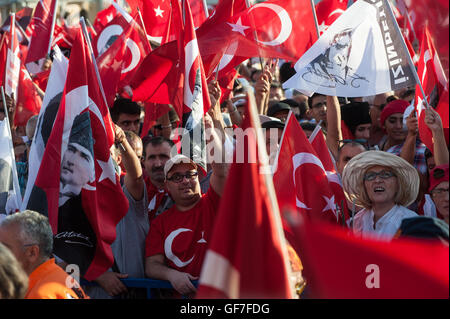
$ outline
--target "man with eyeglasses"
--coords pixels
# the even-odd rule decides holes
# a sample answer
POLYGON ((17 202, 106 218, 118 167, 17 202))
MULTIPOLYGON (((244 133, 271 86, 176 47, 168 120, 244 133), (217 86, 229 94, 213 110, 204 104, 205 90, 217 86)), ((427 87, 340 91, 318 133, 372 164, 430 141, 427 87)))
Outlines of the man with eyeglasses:
MULTIPOLYGON (((210 179, 210 187, 206 194, 202 195, 198 175, 198 166, 186 156, 179 154, 167 161, 164 167, 165 183, 167 189, 174 202, 174 206, 153 220, 146 243, 146 275, 152 278, 170 281, 174 289, 181 295, 191 296, 197 291, 191 281, 196 280, 199 276, 216 215, 218 211, 220 199, 225 185, 228 164, 211 161, 212 173, 210 179)), ((223 143, 213 131, 209 142, 215 145, 214 152, 221 152, 223 143)), ((207 113, 205 117, 205 122, 212 121, 207 113)), ((211 122, 206 125, 213 126, 211 122)))
POLYGON ((321 120, 322 122, 321 126, 326 129, 327 125, 327 96, 318 93, 315 93, 309 98, 308 102, 309 106, 308 115, 313 118, 316 122, 318 124, 321 120))

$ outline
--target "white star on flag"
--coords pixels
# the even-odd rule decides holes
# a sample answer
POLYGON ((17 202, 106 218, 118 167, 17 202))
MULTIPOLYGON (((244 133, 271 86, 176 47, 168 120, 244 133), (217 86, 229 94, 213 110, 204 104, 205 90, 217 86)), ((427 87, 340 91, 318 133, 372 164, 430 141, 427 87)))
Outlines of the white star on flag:
POLYGON ((241 18, 239 18, 236 24, 232 24, 227 22, 227 24, 231 26, 232 28, 231 32, 232 31, 241 33, 244 37, 245 35, 244 30, 248 29, 250 27, 248 26, 243 26, 241 20, 241 18))
POLYGON ((110 14, 106 16, 106 17, 108 24, 111 20, 112 22, 113 16, 113 14, 110 14))
POLYGON ((115 186, 116 182, 116 175, 112 158, 110 156, 108 162, 100 161, 102 160, 97 160, 102 170, 101 176, 100 177, 98 181, 99 182, 107 178, 111 180, 115 186))
POLYGON ((319 34, 321 34, 325 31, 326 31, 329 26, 325 24, 325 21, 321 21, 323 22, 319 25, 318 24, 319 34))
POLYGON ((326 202, 327 204, 323 210, 321 211, 324 212, 330 209, 336 216, 335 204, 335 200, 334 195, 330 198, 326 196, 322 196, 326 202))
POLYGON ((161 10, 159 5, 158 8, 154 9, 155 13, 155 16, 161 16, 159 17, 163 18, 162 12, 163 14, 164 10, 161 10))

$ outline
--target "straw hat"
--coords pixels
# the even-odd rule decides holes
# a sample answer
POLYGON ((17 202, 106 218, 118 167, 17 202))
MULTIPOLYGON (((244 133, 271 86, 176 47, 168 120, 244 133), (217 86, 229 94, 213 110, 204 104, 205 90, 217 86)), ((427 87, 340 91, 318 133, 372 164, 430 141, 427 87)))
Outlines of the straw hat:
POLYGON ((370 167, 377 166, 383 166, 393 170, 398 180, 398 190, 395 199, 395 203, 402 206, 408 206, 416 200, 419 190, 419 176, 417 170, 409 163, 400 157, 393 154, 381 151, 367 151, 357 155, 350 160, 345 167, 342 175, 343 187, 347 197, 357 205, 369 209, 373 206, 365 190, 363 176, 370 167))

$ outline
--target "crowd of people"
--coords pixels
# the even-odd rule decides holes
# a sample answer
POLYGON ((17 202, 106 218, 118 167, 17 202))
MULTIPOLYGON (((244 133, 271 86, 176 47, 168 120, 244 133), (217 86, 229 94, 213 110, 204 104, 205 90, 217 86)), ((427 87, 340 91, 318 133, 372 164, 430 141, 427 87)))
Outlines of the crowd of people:
MULTIPOLYGON (((12 211, 5 196, 0 197, 0 275, 0 298, 146 298, 143 289, 128 287, 120 280, 126 278, 151 278, 170 282, 173 289, 154 289, 158 298, 194 297, 196 293, 194 282, 199 278, 219 207, 226 182, 230 163, 209 160, 206 173, 190 158, 172 151, 177 149, 174 135, 181 122, 172 106, 169 112, 161 116, 147 132, 142 131, 145 112, 144 104, 118 95, 110 111, 115 127, 115 143, 110 151, 130 209, 116 226, 116 237, 111 247, 114 258, 113 266, 94 280, 96 284, 82 287, 76 282, 68 286, 67 263, 62 256, 53 256, 54 236, 47 217, 29 210, 20 212, 12 211)), ((208 88, 212 105, 204 119, 206 128, 214 128, 222 134, 212 134, 207 142, 215 144, 214 151, 233 147, 233 137, 229 132, 241 127, 248 113, 249 93, 254 94, 262 128, 266 130, 266 150, 272 165, 276 159, 287 118, 291 114, 296 118, 308 138, 319 125, 335 165, 347 198, 347 205, 353 216, 346 221, 345 227, 358 234, 389 240, 398 235, 399 230, 408 234, 408 227, 418 227, 419 231, 411 231, 411 236, 441 239, 448 244, 449 202, 449 153, 441 118, 433 108, 427 108, 425 122, 433 134, 434 149, 427 149, 420 139, 418 132, 418 117, 407 108, 414 100, 413 87, 369 97, 353 98, 327 96, 317 93, 308 96, 292 89, 283 90, 282 84, 295 72, 289 62, 267 60, 265 66, 251 59, 240 64, 236 69, 239 74, 229 97, 221 102, 221 91, 217 80, 209 81, 208 88), (276 129, 276 139, 271 129, 276 129)), ((24 127, 16 127, 11 123, 17 170, 21 192, 25 191, 28 175, 28 157, 38 118, 35 114, 24 127)), ((13 119, 16 106, 13 97, 6 97, 7 106, 0 102, 0 120, 4 120, 7 111, 13 119)), ((301 270, 301 253, 290 250, 291 265, 294 271, 301 270)), ((68 158, 63 160, 66 170, 62 170, 61 181, 77 162, 68 158)), ((0 193, 8 192, 5 176, 0 176, 0 193)), ((82 149, 68 147, 69 154, 82 153, 82 149)), ((80 140, 76 145, 94 142, 80 140)))

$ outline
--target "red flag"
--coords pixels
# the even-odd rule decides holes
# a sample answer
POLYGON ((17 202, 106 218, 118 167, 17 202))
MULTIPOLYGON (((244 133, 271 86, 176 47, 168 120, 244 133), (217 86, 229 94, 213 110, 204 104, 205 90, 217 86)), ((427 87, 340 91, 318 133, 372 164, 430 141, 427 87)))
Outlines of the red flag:
POLYGON ((132 25, 129 25, 128 27, 110 47, 96 59, 100 75, 107 102, 109 107, 112 107, 121 77, 124 63, 124 58, 127 47, 127 41, 133 29, 132 25))
MULTIPOLYGON (((430 106, 436 108, 437 104, 445 89, 447 82, 438 56, 427 28, 424 29, 422 40, 420 58, 418 64, 418 75, 425 93, 427 101, 429 102, 430 106)), ((425 115, 423 102, 424 98, 420 89, 419 85, 416 85, 416 92, 415 103, 419 121, 419 134, 422 141, 432 152, 433 150, 433 143, 432 134, 425 122, 425 115)), ((442 119, 442 114, 440 114, 442 119)))
POLYGON ((320 34, 321 36, 325 30, 347 9, 348 0, 323 0, 318 3, 315 6, 316 13, 318 24, 320 34))
POLYGON ((338 206, 341 213, 342 211, 345 216, 339 215, 337 217, 338 222, 344 222, 348 217, 348 209, 346 203, 346 198, 342 186, 341 182, 335 167, 335 163, 326 144, 325 140, 319 125, 319 128, 310 136, 309 140, 312 146, 316 152, 325 169, 329 185, 335 197, 335 202, 338 206))
POLYGON ((93 26, 95 30, 97 33, 104 29, 113 19, 116 16, 117 12, 114 6, 111 3, 111 5, 104 9, 98 12, 94 20, 94 22, 93 26))
MULTIPOLYGON (((47 144, 42 161, 28 205, 37 197, 47 205, 38 211, 48 215, 54 235, 54 253, 65 261, 79 266, 81 274, 88 280, 93 280, 113 265, 113 257, 110 245, 114 242, 116 226, 126 213, 128 208, 128 201, 124 195, 110 155, 110 148, 114 140, 113 124, 107 107, 102 99, 92 60, 80 28, 71 53, 67 78, 60 105, 47 144)), ((46 108, 51 112, 53 107, 46 108)))
POLYGON ((221 90, 221 94, 220 103, 222 103, 229 98, 231 93, 232 93, 235 81, 239 74, 235 69, 232 69, 232 70, 228 72, 222 77, 218 79, 218 82, 221 90))
MULTIPOLYGON (((202 43, 201 45, 202 38, 208 34, 212 28, 220 23, 225 23, 235 15, 247 9, 245 0, 220 0, 215 10, 201 26, 196 31, 199 43, 200 50, 202 50, 202 43)), ((214 54, 205 55, 202 51, 202 58, 207 78, 210 78, 219 64, 219 78, 223 77, 237 65, 247 59, 247 57, 235 56, 231 54, 218 55, 214 54)), ((234 42, 233 46, 237 46, 238 44, 234 42)))
MULTIPOLYGON (((234 16, 228 21, 217 24, 205 31, 202 35, 198 35, 200 48, 202 56, 215 55, 216 65, 209 65, 209 68, 213 68, 217 65, 222 55, 226 54, 243 57, 251 57, 260 56, 273 58, 277 57, 290 61, 297 61, 302 55, 317 39, 317 34, 315 26, 311 1, 307 0, 270 0, 265 2, 257 4, 234 16)), ((206 74, 210 75, 213 71, 208 69, 206 74)))
POLYGON ((142 16, 145 26, 147 32, 150 39, 155 42, 161 43, 162 39, 165 34, 171 10, 170 1, 168 0, 127 0, 127 1, 131 8, 131 13, 133 14, 137 13, 137 7, 141 12, 142 16))
POLYGON ((204 7, 204 4, 206 4, 206 1, 200 0, 189 0, 190 5, 192 13, 193 21, 195 27, 198 28, 206 19, 206 12, 207 8, 204 7))
MULTIPOLYGON (((40 0, 37 4, 33 14, 31 23, 33 31, 31 37, 27 56, 25 62, 27 69, 29 63, 38 61, 46 57, 49 52, 52 38, 56 11, 57 0, 40 0)), ((38 73, 34 70, 29 70, 34 73, 38 73)))
POLYGON ((0 41, 0 85, 4 87, 5 71, 6 63, 7 59, 8 43, 8 34, 4 32, 1 36, 0 41))
POLYGON ((231 298, 235 299, 274 298, 288 299, 293 297, 290 290, 287 251, 284 238, 280 238, 275 217, 279 212, 272 207, 273 203, 270 198, 264 177, 261 173, 262 161, 258 156, 257 145, 254 129, 249 123, 253 123, 248 115, 243 126, 254 130, 242 139, 243 146, 235 149, 244 149, 244 162, 234 162, 231 166, 221 201, 212 236, 200 276, 200 283, 196 298, 231 298))
POLYGON ((31 116, 39 114, 40 109, 42 104, 42 100, 36 89, 30 76, 26 68, 22 63, 20 70, 18 89, 18 93, 16 106, 16 110, 14 120, 14 124, 17 126, 25 126, 28 120, 31 116))
MULTIPOLYGON (((329 185, 325 169, 317 154, 310 143, 295 117, 291 112, 287 120, 280 147, 274 175, 274 184, 281 212, 287 209, 298 210, 300 214, 305 214, 314 219, 327 220, 336 223, 336 219, 335 197, 329 185)), ((299 251, 291 237, 292 233, 288 225, 284 221, 285 232, 289 241, 299 254, 299 251)))
POLYGON ((5 94, 11 97, 13 93, 15 98, 18 96, 17 91, 18 87, 19 77, 21 62, 20 57, 19 44, 16 31, 15 22, 15 15, 11 13, 11 20, 9 36, 8 42, 7 57, 7 61, 6 61, 4 78, 5 94))
MULTIPOLYGON (((407 14, 403 12, 402 13, 405 17, 408 15, 412 25, 412 30, 417 38, 417 39, 421 39, 426 25, 436 45, 436 50, 441 58, 442 65, 447 78, 449 75, 449 40, 448 42, 449 34, 448 22, 449 16, 449 2, 444 0, 431 1, 425 0, 415 0, 413 1, 401 1, 406 9, 407 14)), ((413 39, 409 40, 414 43, 413 39)))
POLYGON ((358 299, 395 298, 407 299, 412 298, 449 298, 449 251, 448 246, 439 241, 427 241, 415 239, 397 239, 389 242, 359 237, 339 227, 309 222, 304 219, 299 225, 292 225, 301 244, 301 256, 305 274, 312 293, 312 297, 329 299, 333 298, 344 299, 354 298, 358 299))

